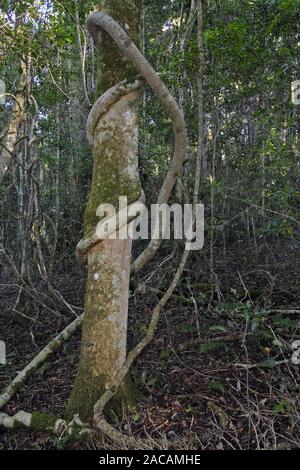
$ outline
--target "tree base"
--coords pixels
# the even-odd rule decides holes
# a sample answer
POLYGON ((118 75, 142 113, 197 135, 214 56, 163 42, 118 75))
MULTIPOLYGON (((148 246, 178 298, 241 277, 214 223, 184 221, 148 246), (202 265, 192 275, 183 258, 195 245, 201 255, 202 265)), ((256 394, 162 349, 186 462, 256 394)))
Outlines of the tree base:
MULTIPOLYGON (((106 391, 103 385, 103 378, 101 377, 96 380, 93 377, 93 387, 90 380, 87 384, 85 380, 81 381, 81 387, 73 390, 65 412, 65 418, 69 423, 77 414, 83 423, 88 423, 92 422, 94 414, 94 406, 102 394, 106 391)), ((124 411, 134 411, 138 402, 143 396, 141 391, 137 388, 129 374, 128 374, 123 384, 117 393, 108 404, 105 409, 105 413, 112 421, 122 417, 124 411)))

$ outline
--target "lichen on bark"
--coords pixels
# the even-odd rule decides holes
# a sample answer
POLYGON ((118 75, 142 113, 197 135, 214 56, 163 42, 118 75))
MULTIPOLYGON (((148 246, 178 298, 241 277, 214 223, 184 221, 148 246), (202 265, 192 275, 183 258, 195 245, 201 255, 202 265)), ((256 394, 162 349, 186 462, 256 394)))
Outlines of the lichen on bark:
MULTIPOLYGON (((99 96, 109 88, 123 79, 131 81, 135 78, 137 74, 134 68, 123 55, 117 46, 106 33, 102 33, 101 44, 97 58, 99 78, 97 82, 96 94, 99 96)), ((99 10, 108 14, 116 20, 124 28, 135 43, 138 43, 139 37, 140 20, 141 4, 141 0, 125 0, 120 2, 119 0, 102 0, 98 2, 99 10)))
POLYGON ((141 192, 141 188, 138 171, 138 92, 133 92, 124 97, 112 107, 98 123, 95 130, 94 149, 94 163, 93 176, 89 199, 84 218, 85 237, 91 236, 95 231, 99 219, 96 214, 97 207, 102 204, 113 204, 117 213, 119 208, 119 196, 127 196, 128 200, 128 205, 137 200, 141 192))
MULTIPOLYGON (((79 414, 81 421, 86 422, 90 421, 93 415, 93 407, 99 398, 113 382, 117 372, 122 366, 126 358, 127 321, 129 277, 128 273, 131 251, 131 240, 108 240, 101 243, 101 249, 97 246, 91 249, 88 255, 88 276, 86 288, 85 313, 83 326, 81 352, 79 368, 74 389, 66 410, 66 419, 70 421, 75 414, 79 414)), ((112 405, 113 408, 122 401, 131 403, 133 397, 128 396, 128 387, 124 387, 115 401, 112 405)))
POLYGON ((40 432, 51 431, 51 433, 59 421, 62 421, 59 417, 55 415, 36 412, 32 412, 31 423, 31 428, 36 431, 42 431, 40 432))
MULTIPOLYGON (((86 287, 85 307, 79 368, 72 393, 66 409, 65 417, 70 421, 74 415, 79 415, 81 421, 88 422, 92 419, 94 406, 100 397, 113 383, 116 375, 126 360, 128 300, 132 240, 117 240, 101 240, 87 252, 88 266, 88 275, 86 287)), ((93 138, 94 150, 94 169, 89 199, 85 213, 84 221, 85 237, 94 235, 99 219, 96 214, 99 204, 112 204, 118 213, 119 196, 127 196, 129 204, 138 200, 141 192, 138 170, 138 114, 139 94, 137 90, 126 94, 110 107, 105 114, 100 117, 96 125, 93 138)), ((118 48, 106 33, 102 33, 96 51, 98 58, 97 87, 97 98, 107 90, 123 80, 132 80, 136 75, 131 66, 123 57, 118 48)), ((121 23, 133 40, 138 40, 139 24, 140 0, 126 0, 122 2, 104 0, 100 2, 100 9, 108 13, 121 23)), ((121 404, 133 402, 131 387, 124 383, 112 406, 117 412, 121 404)))

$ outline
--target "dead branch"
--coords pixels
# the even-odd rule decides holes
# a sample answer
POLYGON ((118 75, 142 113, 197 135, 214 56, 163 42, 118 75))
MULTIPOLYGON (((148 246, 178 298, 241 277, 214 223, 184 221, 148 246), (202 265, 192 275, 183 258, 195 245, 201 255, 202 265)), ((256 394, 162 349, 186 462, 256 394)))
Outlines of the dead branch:
POLYGON ((36 412, 30 413, 23 411, 18 411, 15 415, 11 416, 5 413, 0 413, 0 426, 11 430, 19 428, 28 428, 37 431, 50 432, 55 435, 61 436, 65 434, 75 437, 81 438, 88 435, 91 431, 89 427, 83 425, 77 416, 69 423, 57 416, 49 414, 36 412))
POLYGON ((10 400, 16 393, 24 383, 48 358, 51 355, 60 347, 62 343, 70 338, 77 330, 81 326, 83 319, 84 314, 79 316, 70 324, 57 336, 23 369, 15 378, 11 383, 4 391, 0 396, 0 409, 7 404, 10 400))

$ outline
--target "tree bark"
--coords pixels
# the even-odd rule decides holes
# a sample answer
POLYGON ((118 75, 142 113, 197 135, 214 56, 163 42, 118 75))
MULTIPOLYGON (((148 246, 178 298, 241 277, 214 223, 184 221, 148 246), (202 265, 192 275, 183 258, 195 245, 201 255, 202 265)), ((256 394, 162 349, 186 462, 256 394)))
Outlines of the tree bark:
MULTIPOLYGON (((78 413, 81 420, 87 423, 93 416, 93 407, 102 394, 109 388, 126 359, 128 299, 130 272, 131 246, 133 242, 129 239, 123 240, 103 240, 90 249, 87 256, 88 270, 80 363, 76 381, 66 411, 66 419, 70 420, 78 413)), ((133 91, 124 96, 110 107, 105 114, 101 116, 95 127, 93 139, 94 153, 94 166, 92 183, 89 200, 85 213, 85 238, 91 237, 99 220, 96 215, 97 207, 101 204, 112 204, 118 213, 119 196, 127 196, 129 204, 139 199, 141 188, 138 173, 138 107, 139 95, 138 91, 133 91)), ((97 96, 101 95, 107 90, 123 80, 132 81, 135 77, 135 72, 108 35, 102 31, 98 42, 98 59, 97 96)), ((126 0, 122 2, 103 0, 100 4, 100 9, 113 17, 125 28, 132 39, 137 42, 139 32, 140 0, 126 0)), ((127 385, 123 385, 120 390, 118 401, 130 402, 127 385)))
POLYGON ((16 92, 11 117, 4 140, 3 144, 1 144, 2 148, 0 155, 0 184, 5 176, 10 164, 18 140, 19 132, 22 124, 26 118, 26 88, 30 79, 28 64, 22 58, 21 63, 21 69, 22 71, 18 91, 16 92))
MULTIPOLYGON (((28 100, 30 92, 31 73, 30 66, 30 57, 28 53, 26 53, 21 57, 20 66, 21 73, 17 91, 14 96, 14 102, 11 116, 3 142, 1 143, 0 156, 0 185, 4 178, 9 167, 17 145, 20 131, 22 125, 26 119, 26 114, 28 106, 28 100)), ((12 2, 12 7, 15 14, 15 27, 16 29, 24 24, 24 20, 26 15, 25 12, 20 12, 18 2, 12 2)))
POLYGON ((205 70, 205 60, 203 38, 203 0, 197 0, 197 17, 198 25, 197 34, 198 52, 199 64, 197 78, 198 104, 198 159, 200 159, 201 165, 201 178, 205 177, 207 172, 207 158, 205 150, 205 131, 204 108, 204 103, 203 86, 205 70))

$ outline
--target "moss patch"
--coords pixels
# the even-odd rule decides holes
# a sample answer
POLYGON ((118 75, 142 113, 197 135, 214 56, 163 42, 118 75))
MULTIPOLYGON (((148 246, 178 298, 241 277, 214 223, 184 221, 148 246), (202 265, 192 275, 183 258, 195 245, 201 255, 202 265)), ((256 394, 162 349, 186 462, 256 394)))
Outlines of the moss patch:
POLYGON ((32 415, 31 422, 31 426, 33 430, 38 431, 53 431, 54 428, 56 423, 60 418, 57 416, 49 414, 36 412, 33 412, 32 415))
POLYGON ((85 235, 86 238, 92 236, 95 231, 99 219, 96 214, 97 208, 100 204, 109 204, 113 205, 117 213, 119 210, 119 196, 127 196, 129 205, 134 202, 140 197, 141 188, 138 171, 138 153, 137 130, 138 122, 137 118, 138 112, 138 93, 132 93, 127 97, 123 97, 118 104, 115 105, 113 109, 98 122, 95 132, 94 161, 93 175, 90 194, 84 217, 85 235))
MULTIPOLYGON (((78 414, 82 422, 88 423, 92 421, 94 406, 96 403, 106 390, 104 384, 105 382, 103 374, 97 377, 93 376, 93 380, 91 382, 89 372, 81 370, 78 377, 78 381, 80 382, 80 386, 70 400, 66 408, 65 419, 69 422, 73 419, 74 415, 78 414)), ((110 401, 105 409, 106 415, 111 418, 122 416, 123 408, 132 411, 135 407, 138 401, 142 396, 141 392, 135 387, 130 375, 128 375, 115 397, 110 401)))
MULTIPOLYGON (((124 57, 118 47, 108 35, 103 33, 103 42, 98 54, 97 66, 99 77, 96 88, 97 96, 101 96, 103 92, 112 86, 125 79, 131 80, 137 75, 135 70, 129 62, 124 57)), ((111 16, 125 29, 132 40, 137 44, 139 37, 140 16, 141 8, 141 0, 103 0, 99 2, 99 10, 105 12, 111 16), (129 30, 127 30, 126 25, 129 25, 129 30)))

